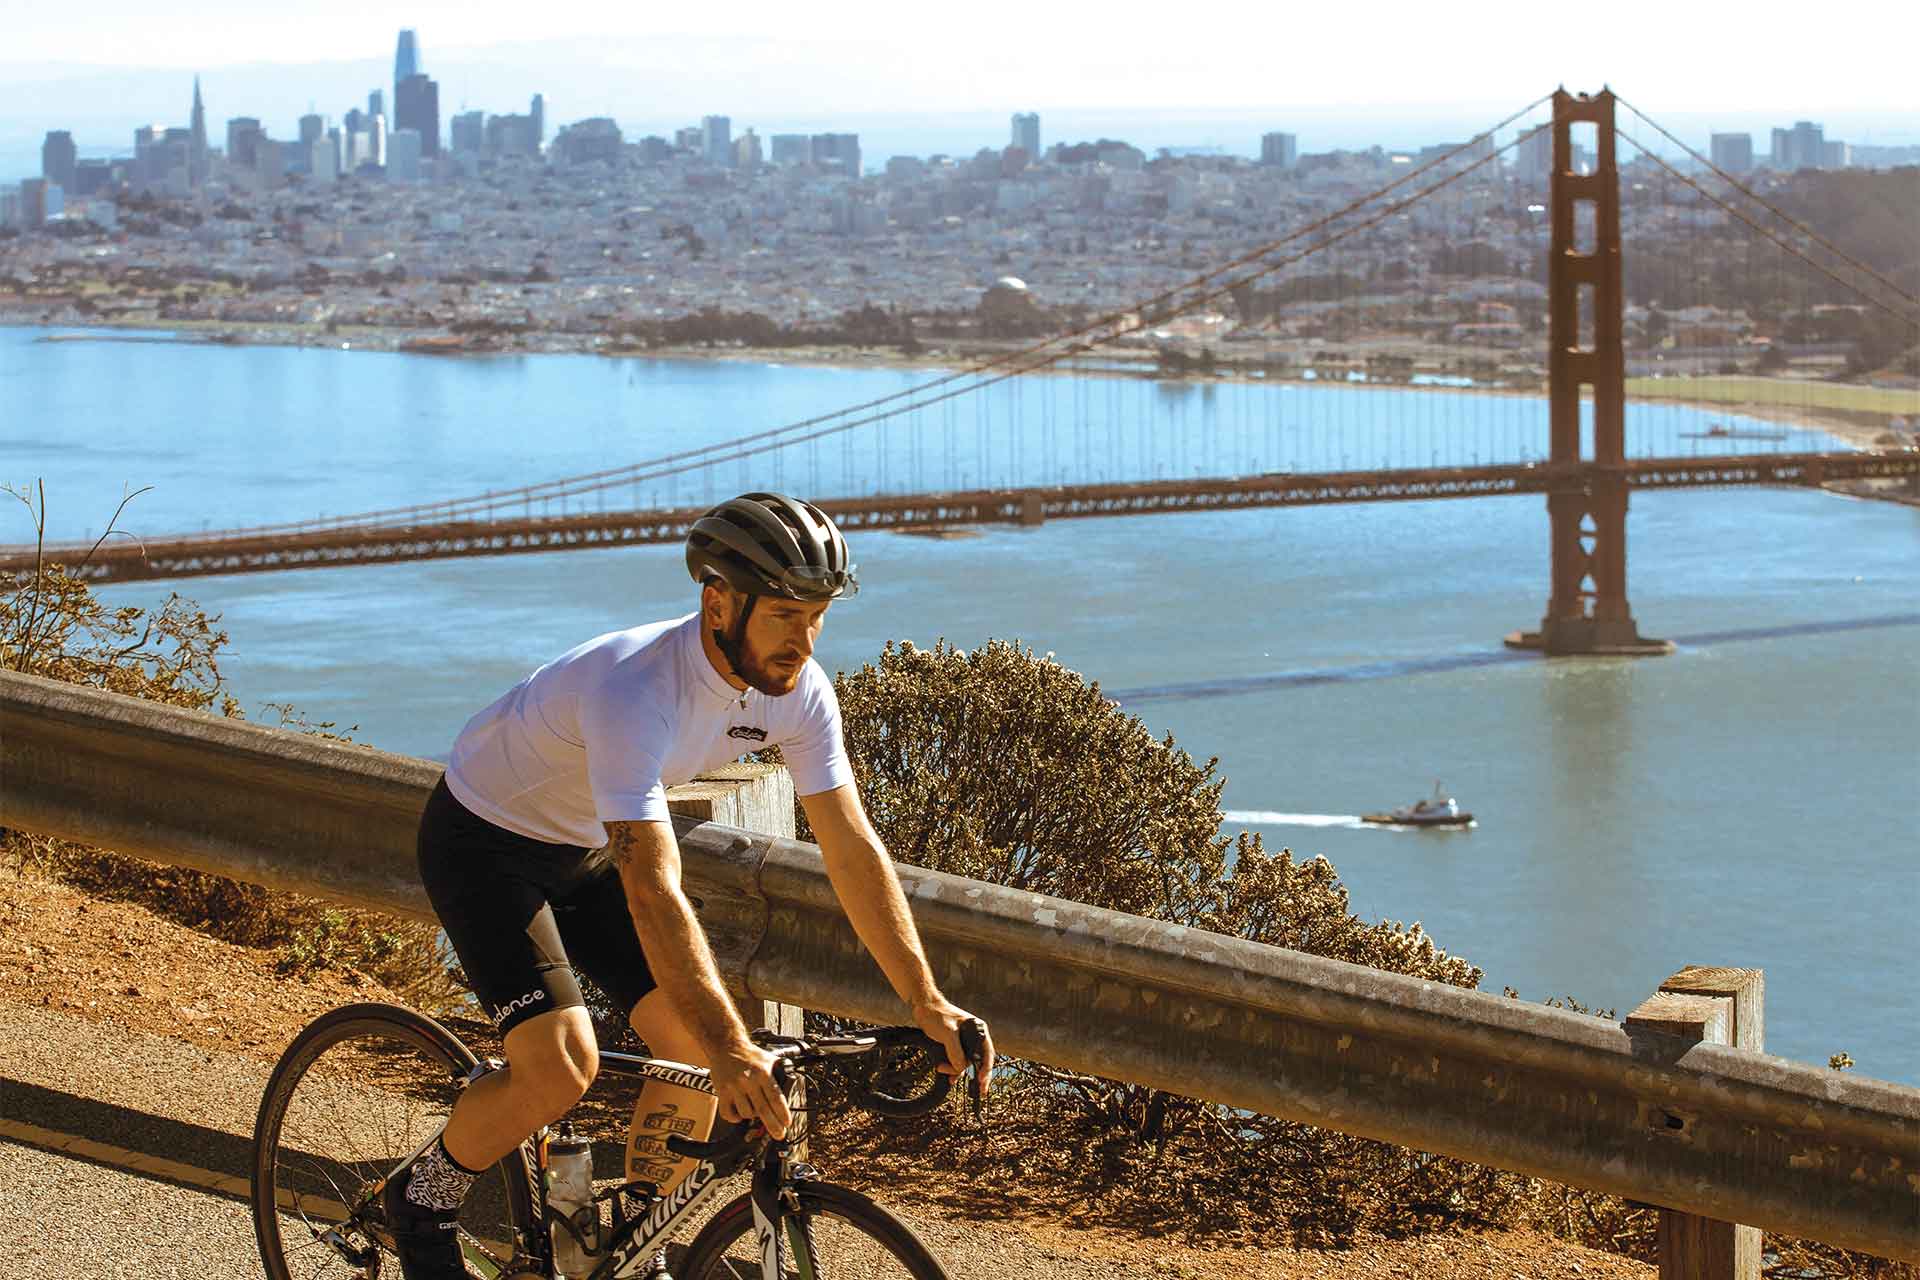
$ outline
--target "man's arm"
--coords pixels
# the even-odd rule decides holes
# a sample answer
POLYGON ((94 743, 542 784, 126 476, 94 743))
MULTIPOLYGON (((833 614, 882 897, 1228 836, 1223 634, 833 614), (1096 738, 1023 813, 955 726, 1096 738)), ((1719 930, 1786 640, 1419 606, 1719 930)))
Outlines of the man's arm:
MULTIPOLYGON (((829 878, 856 934, 874 957, 898 996, 908 1005, 919 1028, 947 1047, 951 1073, 963 1073, 968 1064, 958 1036, 958 1026, 974 1016, 947 1001, 934 979, 890 856, 866 815, 855 786, 851 784, 800 798, 820 848, 829 878)), ((989 1081, 994 1053, 989 1035, 979 1078, 983 1086, 989 1081)))
POLYGON ((774 1056, 754 1045, 718 974, 707 940, 682 889, 680 853, 672 827, 665 822, 608 822, 608 854, 619 871, 630 912, 653 977, 708 1055, 722 1119, 734 1121, 756 1116, 777 1137, 784 1135, 792 1118, 784 1095, 771 1074, 774 1056))

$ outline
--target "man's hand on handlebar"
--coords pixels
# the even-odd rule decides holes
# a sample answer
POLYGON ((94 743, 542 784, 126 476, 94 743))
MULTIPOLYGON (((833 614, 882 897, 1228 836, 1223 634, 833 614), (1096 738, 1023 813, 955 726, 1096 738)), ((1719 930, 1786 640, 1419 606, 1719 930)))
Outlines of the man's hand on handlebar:
POLYGON ((711 1072, 719 1107, 719 1119, 729 1123, 757 1119, 776 1140, 786 1135, 792 1119, 785 1092, 776 1081, 773 1072, 777 1056, 751 1043, 743 1043, 736 1048, 717 1057, 711 1072))
POLYGON ((913 1016, 920 1029, 945 1049, 948 1061, 937 1068, 941 1073, 958 1078, 972 1066, 977 1072, 973 1088, 974 1096, 981 1099, 990 1088, 995 1055, 991 1037, 984 1021, 948 1002, 942 1000, 913 1008, 913 1016), (964 1036, 962 1027, 973 1024, 964 1036))

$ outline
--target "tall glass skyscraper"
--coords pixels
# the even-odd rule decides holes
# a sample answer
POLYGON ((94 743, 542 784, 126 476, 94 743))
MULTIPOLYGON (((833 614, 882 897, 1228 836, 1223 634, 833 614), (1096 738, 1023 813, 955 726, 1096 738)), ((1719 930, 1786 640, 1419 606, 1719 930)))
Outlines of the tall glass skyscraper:
POLYGON ((419 57, 416 35, 414 29, 404 29, 399 32, 394 65, 394 82, 396 87, 411 77, 420 73, 419 57))

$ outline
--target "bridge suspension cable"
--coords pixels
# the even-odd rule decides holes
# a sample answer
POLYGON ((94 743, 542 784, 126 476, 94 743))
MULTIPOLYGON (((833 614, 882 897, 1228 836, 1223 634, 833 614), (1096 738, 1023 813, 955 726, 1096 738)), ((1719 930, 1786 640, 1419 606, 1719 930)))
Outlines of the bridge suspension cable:
MULTIPOLYGON (((1909 303, 1920 306, 1920 298, 1882 275, 1871 266, 1861 262, 1779 207, 1698 152, 1632 104, 1616 95, 1616 100, 1697 163, 1830 253, 1909 303)), ((1731 213, 1735 212, 1685 175, 1680 173, 1645 146, 1622 132, 1621 136, 1676 178, 1712 200, 1731 213)), ((1765 235, 1765 230, 1736 213, 1765 235)), ((1857 287, 1840 280, 1843 285, 1860 292, 1857 287)))
POLYGON ((1426 161, 1382 187, 1201 274, 1183 280, 1129 306, 1009 352, 985 358, 897 392, 765 430, 616 467, 478 495, 351 514, 206 532, 191 537, 205 541, 332 529, 402 525, 425 519, 446 520, 477 516, 700 470, 812 441, 899 416, 1051 366, 1138 331, 1196 311, 1230 293, 1324 251, 1449 186, 1497 158, 1539 130, 1528 131, 1355 224, 1330 232, 1304 249, 1267 262, 1274 254, 1328 229, 1474 149, 1549 100, 1545 94, 1455 148, 1426 161))
MULTIPOLYGON (((1685 174, 1626 132, 1617 130, 1617 136, 1632 146, 1668 174, 1804 263, 1876 308, 1905 323, 1920 325, 1920 312, 1906 313, 1871 294, 1857 283, 1847 279, 1774 231, 1758 222, 1736 206, 1722 199, 1685 174)), ((1821 239, 1822 244, 1883 286, 1918 305, 1919 301, 1869 267, 1857 263, 1821 239)), ((1789 221, 1793 220, 1757 196, 1755 200, 1789 221)))
MULTIPOLYGON (((975 370, 966 375, 949 375, 866 404, 877 411, 835 422, 836 417, 858 411, 857 407, 646 463, 552 482, 551 496, 568 496, 646 480, 655 480, 834 436, 973 393, 1090 350, 1113 338, 1161 323, 1171 315, 1185 314, 1381 223, 1407 207, 1457 181, 1521 143, 1536 129, 1484 155, 1472 164, 1384 208, 1366 220, 1344 228, 1294 254, 1262 266, 1188 299, 1174 310, 1153 316, 1136 315, 1101 337, 1086 337, 1052 354, 1029 348, 1030 362, 993 371, 975 370), (920 397, 881 411, 876 407, 906 396, 920 397), (961 377, 975 377, 970 385, 950 386, 961 377), (679 461, 692 455, 701 455, 699 462, 679 461), (816 429, 794 435, 804 426, 816 429), (921 394, 945 386, 934 395, 921 394)), ((416 510, 426 513, 452 512, 461 502, 430 504, 416 510)), ((528 489, 504 495, 515 499, 528 489)))

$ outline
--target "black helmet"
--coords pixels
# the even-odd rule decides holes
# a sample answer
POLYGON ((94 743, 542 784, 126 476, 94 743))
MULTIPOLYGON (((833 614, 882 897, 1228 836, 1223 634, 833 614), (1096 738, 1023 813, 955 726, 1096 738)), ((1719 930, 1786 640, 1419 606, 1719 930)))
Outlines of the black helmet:
POLYGON ((825 601, 857 593, 857 578, 844 539, 829 517, 816 506, 781 494, 758 492, 738 496, 711 509, 691 526, 685 554, 689 571, 696 583, 717 575, 735 589, 750 596, 771 595, 802 601, 825 601))

